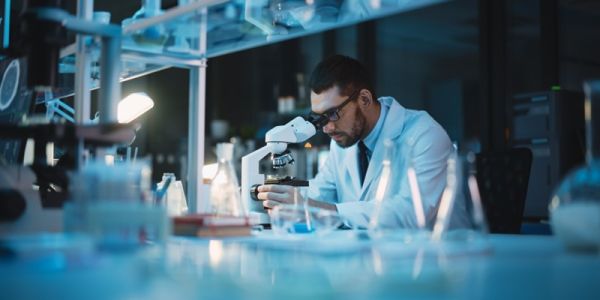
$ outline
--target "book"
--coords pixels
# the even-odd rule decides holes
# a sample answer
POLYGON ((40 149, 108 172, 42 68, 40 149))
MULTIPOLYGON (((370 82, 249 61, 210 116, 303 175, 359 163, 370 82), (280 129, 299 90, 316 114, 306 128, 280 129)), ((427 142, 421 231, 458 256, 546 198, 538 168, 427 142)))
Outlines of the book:
POLYGON ((245 236, 251 236, 251 226, 219 226, 199 227, 192 225, 178 225, 174 227, 174 235, 181 236, 213 237, 222 237, 245 236))
POLYGON ((226 215, 204 214, 191 214, 189 215, 173 217, 174 224, 195 224, 201 226, 250 226, 249 218, 245 217, 226 215))
POLYGON ((193 214, 195 215, 190 215, 175 217, 173 219, 173 234, 181 236, 215 237, 246 236, 251 235, 251 226, 247 217, 225 216, 210 214, 193 214))

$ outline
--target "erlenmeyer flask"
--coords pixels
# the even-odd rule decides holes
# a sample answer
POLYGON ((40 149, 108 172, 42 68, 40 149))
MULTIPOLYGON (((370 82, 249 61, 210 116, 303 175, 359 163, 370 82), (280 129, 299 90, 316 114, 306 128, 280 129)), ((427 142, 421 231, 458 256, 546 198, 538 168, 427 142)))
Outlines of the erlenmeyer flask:
POLYGON ((212 180, 211 184, 210 199, 212 213, 219 215, 242 216, 246 216, 246 210, 242 203, 238 181, 235 171, 231 162, 233 155, 233 144, 229 143, 219 143, 217 146, 218 168, 216 174, 212 180))
POLYGON ((476 177, 475 158, 475 153, 468 153, 465 158, 455 153, 448 159, 446 187, 442 195, 439 206, 436 221, 434 225, 432 236, 432 240, 437 241, 481 242, 485 243, 486 238, 488 231, 476 177))
POLYGON ((390 196, 390 180, 392 180, 392 174, 391 161, 394 150, 392 141, 388 139, 383 141, 385 149, 381 172, 377 184, 374 197, 374 204, 368 226, 369 236, 372 238, 379 238, 390 233, 393 229, 387 219, 393 216, 388 215, 389 210, 385 209, 390 196))
MULTIPOLYGON (((374 205, 369 222, 368 227, 370 237, 375 238, 383 237, 404 240, 414 240, 418 236, 426 236, 430 235, 426 231, 426 220, 416 171, 413 162, 414 158, 413 147, 412 143, 407 143, 405 148, 410 149, 409 154, 402 158, 408 160, 408 165, 406 174, 398 174, 394 167, 394 160, 397 150, 394 143, 389 139, 384 141, 384 156, 382 168, 374 197, 374 205), (407 185, 402 185, 408 187, 409 192, 402 196, 397 189, 396 191, 393 187, 394 180, 406 180, 407 185), (397 215, 398 206, 404 206, 411 211, 402 212, 413 216, 407 219, 397 215), (405 205, 400 201, 409 201, 410 205, 405 205)), ((398 187, 398 183, 394 186, 398 187)))
POLYGON ((586 140, 586 164, 569 173, 561 182, 555 191, 549 207, 550 213, 550 221, 554 233, 569 250, 600 251, 600 127, 600 80, 585 82, 584 89, 586 95, 585 104, 586 140))

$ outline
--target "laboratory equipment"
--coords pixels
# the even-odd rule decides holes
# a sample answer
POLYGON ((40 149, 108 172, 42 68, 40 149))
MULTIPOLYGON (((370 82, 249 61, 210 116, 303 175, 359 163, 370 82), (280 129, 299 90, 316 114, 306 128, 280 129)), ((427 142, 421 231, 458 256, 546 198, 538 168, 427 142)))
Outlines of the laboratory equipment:
MULTIPOLYGON (((2 72, 2 81, 0 84, 0 124, 16 124, 22 120, 29 110, 32 101, 31 92, 27 89, 25 59, 4 59, 0 61, 0 72, 2 72)), ((22 140, 12 140, 0 139, 0 162, 3 164, 19 164, 21 161, 21 151, 24 144, 22 140)))
POLYGON ((310 122, 299 116, 284 125, 277 126, 267 132, 265 139, 266 145, 247 155, 242 158, 242 180, 241 191, 242 201, 248 208, 250 212, 250 220, 256 219, 256 223, 265 224, 269 223, 269 219, 262 205, 262 201, 256 201, 252 199, 252 194, 256 192, 256 188, 260 185, 264 184, 265 178, 264 174, 259 174, 259 161, 270 153, 272 162, 274 168, 280 168, 293 161, 293 157, 286 150, 288 144, 304 142, 317 133, 314 123, 310 122))
POLYGON ((36 175, 32 169, 19 166, 5 166, 0 169, 0 237, 7 236, 13 234, 27 234, 41 232, 58 232, 62 230, 62 201, 57 204, 50 201, 43 201, 39 192, 32 187, 36 181, 36 175))
POLYGON ((384 154, 383 165, 377 186, 374 202, 375 204, 369 220, 368 228, 371 236, 381 235, 382 231, 386 230, 386 222, 385 218, 389 217, 393 218, 395 216, 389 216, 385 214, 390 212, 383 207, 389 201, 392 196, 390 190, 390 180, 393 180, 391 166, 391 160, 393 156, 393 145, 390 139, 385 139, 384 144, 385 150, 384 154))
MULTIPOLYGON (((170 24, 173 26, 167 26, 166 30, 173 32, 171 35, 174 40, 174 44, 165 49, 170 52, 181 53, 188 53, 194 50, 190 45, 188 41, 198 38, 199 34, 198 28, 192 23, 183 21, 174 24, 170 24)), ((184 6, 190 4, 191 0, 178 0, 178 6, 184 6)))
POLYGON ((2 80, 0 84, 0 111, 3 111, 11 106, 11 104, 17 95, 17 91, 19 90, 19 80, 21 76, 20 65, 19 60, 11 60, 8 65, 4 70, 2 76, 2 80))
POLYGON ((175 173, 164 173, 161 181, 157 185, 157 190, 156 201, 160 204, 166 206, 167 210, 169 216, 178 216, 186 214, 188 212, 188 208, 186 199, 182 183, 180 180, 176 180, 175 173))
POLYGON ((218 167, 217 172, 211 182, 210 196, 211 212, 217 215, 238 216, 246 216, 247 214, 244 204, 241 200, 238 181, 232 162, 233 154, 233 144, 229 143, 218 143, 217 147, 218 167))
MULTIPOLYGON (((21 194, 21 199, 2 204, 14 207, 17 211, 10 222, 1 225, 3 233, 27 233, 61 229, 60 222, 56 216, 56 209, 60 210, 67 198, 69 189, 74 186, 67 174, 81 167, 84 142, 95 148, 98 153, 103 153, 101 148, 118 144, 130 143, 135 133, 131 127, 114 124, 117 119, 117 100, 120 99, 119 64, 113 63, 120 60, 121 40, 121 28, 115 25, 98 23, 77 18, 60 9, 62 1, 58 0, 26 2, 21 16, 22 34, 21 39, 6 52, 11 56, 27 58, 27 87, 37 92, 48 92, 57 86, 57 77, 59 66, 59 52, 66 43, 66 32, 71 31, 81 35, 89 35, 99 37, 102 43, 100 70, 101 75, 99 104, 100 110, 100 125, 33 124, 14 120, 8 124, 0 125, 0 138, 22 140, 30 137, 35 141, 33 165, 29 167, 14 166, 0 170, 9 178, 14 180, 6 180, 11 195, 21 194), (46 160, 46 149, 49 142, 62 144, 69 151, 69 155, 64 155, 57 166, 46 160), (21 209, 23 201, 27 204, 25 210, 21 209), (29 168, 34 174, 29 174, 29 168)), ((8 85, 2 89, 12 92, 8 85)), ((114 211, 115 216, 124 210, 114 211)))
POLYGON ((74 171, 79 167, 76 162, 65 158, 57 165, 49 164, 46 153, 48 144, 52 143, 63 146, 67 149, 72 149, 81 140, 93 147, 130 143, 134 136, 134 130, 128 125, 115 124, 95 125, 52 124, 48 125, 0 125, 0 138, 7 139, 24 139, 31 138, 34 142, 34 160, 31 166, 8 165, 0 168, 0 188, 10 197, 1 199, 2 212, 12 212, 13 215, 0 218, 4 221, 0 225, 0 235, 15 233, 30 233, 46 231, 62 231, 62 218, 61 209, 68 198, 68 190, 73 184, 68 176, 69 172, 74 171))
POLYGON ((289 27, 293 27, 300 26, 307 27, 315 15, 315 9, 316 5, 314 2, 278 0, 275 0, 270 2, 270 8, 273 18, 273 24, 280 24, 289 27))
POLYGON ((64 12, 56 7, 61 7, 61 0, 55 0, 51 1, 30 1, 26 2, 21 18, 22 30, 22 39, 17 43, 20 49, 15 50, 28 57, 27 71, 28 77, 27 82, 29 87, 37 91, 47 90, 49 87, 56 86, 57 81, 58 69, 59 52, 62 46, 66 45, 66 33, 65 26, 59 22, 52 20, 52 18, 64 12))
POLYGON ((398 180, 401 175, 395 174, 391 167, 392 161, 396 155, 395 146, 391 139, 387 139, 383 141, 384 149, 384 155, 383 164, 377 185, 373 201, 374 205, 369 220, 367 228, 369 237, 375 239, 413 240, 418 237, 428 237, 429 233, 426 230, 426 220, 416 173, 412 161, 412 150, 411 156, 406 158, 408 160, 409 166, 404 177, 408 182, 410 190, 414 220, 414 226, 411 228, 399 228, 396 220, 398 216, 394 215, 394 210, 388 207, 400 204, 394 203, 398 197, 391 189, 394 180, 398 180))
MULTIPOLYGON (((560 90, 544 91, 514 95, 512 102, 512 109, 510 143, 512 148, 529 148, 532 154, 531 175, 527 185, 525 205, 522 217, 529 221, 548 220, 548 207, 553 190, 572 169, 581 165, 585 162, 584 153, 585 127, 584 116, 584 96, 582 91, 571 91, 561 88, 560 90)), ((489 220, 492 227, 492 220, 489 220)))
POLYGON ((478 249, 483 250, 487 248, 485 241, 488 231, 487 223, 483 209, 475 171, 475 153, 468 153, 464 157, 455 152, 449 157, 447 167, 447 182, 440 201, 437 216, 431 237, 433 241, 460 242, 460 247, 473 247, 469 249, 478 249))
POLYGON ((86 234, 92 237, 99 247, 105 249, 126 249, 143 245, 149 242, 160 243, 165 241, 170 231, 170 227, 165 206, 152 204, 150 163, 146 160, 139 160, 135 163, 123 163, 110 165, 100 161, 89 162, 71 176, 70 201, 64 205, 64 221, 65 231, 86 234))
MULTIPOLYGON (((164 24, 159 24, 159 25, 142 30, 136 31, 131 34, 132 39, 136 44, 151 48, 153 47, 158 48, 155 50, 160 50, 168 38, 164 24)), ((163 13, 161 9, 161 0, 142 0, 142 7, 130 18, 123 20, 122 25, 124 27, 129 26, 137 22, 143 21, 143 20, 161 15, 163 13)))
POLYGON ((271 213, 271 225, 274 233, 281 235, 294 234, 312 234, 320 236, 325 235, 337 229, 342 223, 342 217, 335 211, 308 206, 307 198, 307 185, 303 186, 295 186, 293 190, 293 204, 282 204, 274 207, 271 213))
POLYGON ((149 110, 154 107, 154 102, 146 93, 141 92, 137 93, 133 93, 122 99, 118 104, 117 114, 117 118, 119 123, 128 123, 132 121, 140 116, 149 110))
POLYGON ((271 226, 275 234, 283 235, 292 234, 312 234, 320 236, 326 235, 335 230, 342 224, 342 218, 334 211, 301 205, 286 205, 275 206, 271 213, 271 226))
POLYGON ((549 206, 551 224, 553 231, 567 248, 578 250, 600 250, 600 135, 600 81, 589 81, 584 84, 585 98, 585 115, 587 144, 586 159, 587 164, 575 170, 565 177, 554 193, 549 206))
POLYGON ((119 64, 112 63, 120 60, 121 46, 121 27, 114 25, 84 20, 73 16, 60 8, 62 1, 57 0, 37 1, 26 2, 21 17, 22 30, 23 34, 20 40, 13 46, 8 51, 11 56, 19 57, 23 56, 27 57, 27 86, 36 91, 47 91, 57 86, 57 79, 59 64, 59 54, 61 47, 66 46, 66 32, 71 31, 81 35, 90 35, 100 37, 102 42, 100 70, 101 75, 100 90, 100 123, 110 123, 116 121, 117 99, 120 99, 119 64))

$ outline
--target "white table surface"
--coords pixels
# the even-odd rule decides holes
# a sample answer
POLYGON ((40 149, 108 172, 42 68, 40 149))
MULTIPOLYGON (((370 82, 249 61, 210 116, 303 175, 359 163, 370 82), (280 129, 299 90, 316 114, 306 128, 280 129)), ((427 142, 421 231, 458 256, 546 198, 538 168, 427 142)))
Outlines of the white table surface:
POLYGON ((105 252, 87 248, 59 249, 29 252, 25 255, 5 256, 0 262, 0 294, 2 299, 199 299, 394 299, 403 298, 492 299, 600 299, 600 253, 567 252, 557 239, 548 236, 488 235, 486 243, 451 244, 433 245, 414 242, 410 243, 357 240, 351 231, 339 231, 330 236, 310 239, 282 238, 267 232, 248 238, 216 240, 172 237, 165 245, 148 247, 135 251, 105 252))

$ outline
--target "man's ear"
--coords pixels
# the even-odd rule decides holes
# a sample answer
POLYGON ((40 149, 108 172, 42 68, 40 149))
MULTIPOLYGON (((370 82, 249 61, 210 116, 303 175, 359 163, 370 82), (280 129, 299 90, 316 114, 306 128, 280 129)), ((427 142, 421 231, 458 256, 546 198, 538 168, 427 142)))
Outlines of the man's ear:
POLYGON ((371 105, 373 101, 373 97, 371 92, 367 89, 362 89, 359 93, 358 100, 361 105, 367 106, 371 105))

